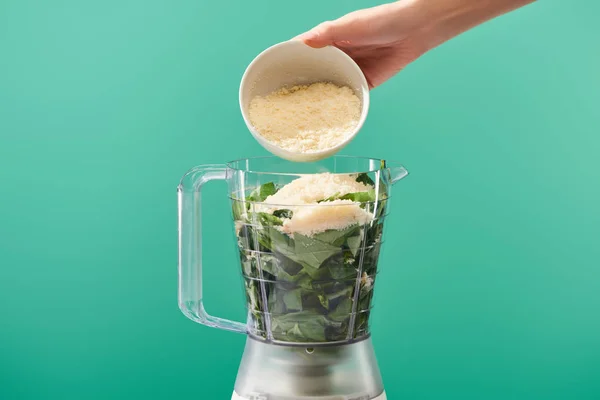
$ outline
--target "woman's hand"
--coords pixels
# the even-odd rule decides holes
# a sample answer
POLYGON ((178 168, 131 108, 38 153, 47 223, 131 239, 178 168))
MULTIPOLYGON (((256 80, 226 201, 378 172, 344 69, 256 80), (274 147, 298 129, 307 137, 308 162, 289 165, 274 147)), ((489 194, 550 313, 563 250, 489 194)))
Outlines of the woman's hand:
POLYGON ((534 1, 535 0, 403 0, 353 12, 333 21, 325 22, 296 38, 315 48, 331 45, 338 47, 354 59, 363 71, 371 88, 379 86, 426 52, 455 36, 483 22, 534 1))

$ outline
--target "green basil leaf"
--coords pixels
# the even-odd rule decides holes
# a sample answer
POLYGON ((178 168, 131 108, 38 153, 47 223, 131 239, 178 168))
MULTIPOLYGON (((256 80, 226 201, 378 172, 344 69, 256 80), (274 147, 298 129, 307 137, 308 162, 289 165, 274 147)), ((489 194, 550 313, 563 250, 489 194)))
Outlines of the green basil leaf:
POLYGON ((376 200, 375 190, 373 189, 368 191, 348 193, 341 196, 339 193, 318 202, 319 203, 337 200, 350 200, 354 202, 361 203, 372 202, 376 200))
POLYGON ((371 202, 372 202, 376 200, 375 190, 373 189, 368 191, 362 192, 349 193, 338 198, 341 200, 349 200, 360 203, 371 202))
POLYGON ((327 202, 328 201, 332 201, 338 199, 339 199, 340 194, 339 192, 325 199, 317 201, 317 203, 327 202))
POLYGON ((347 257, 348 250, 335 255, 329 259, 323 264, 321 269, 327 268, 330 280, 346 280, 351 279, 356 277, 357 271, 354 264, 354 260, 347 257))
POLYGON ((352 313, 352 303, 353 305, 352 298, 348 297, 339 302, 334 311, 328 314, 328 318, 334 321, 340 322, 349 319, 352 313))
POLYGON ((266 226, 279 226, 283 225, 283 221, 278 217, 272 214, 261 212, 259 212, 259 218, 261 225, 266 226))
POLYGON ((258 187, 252 191, 250 195, 246 197, 246 200, 252 202, 262 202, 268 197, 276 193, 277 189, 273 182, 268 182, 258 187))
POLYGON ((364 231, 363 229, 360 229, 359 234, 354 236, 348 237, 346 242, 348 247, 350 250, 353 256, 356 257, 358 253, 358 251, 361 247, 362 243, 363 243, 364 231))
POLYGON ((283 301, 288 311, 302 311, 302 289, 296 289, 292 290, 286 290, 283 296, 283 301))
POLYGON ((371 179, 367 173, 360 173, 355 180, 369 186, 373 186, 375 185, 373 180, 371 179))
MULTIPOLYGON (((294 253, 292 259, 302 264, 305 268, 312 269, 318 269, 324 261, 333 255, 341 251, 339 247, 328 244, 307 236, 296 233, 294 236, 294 253)), ((312 271, 306 271, 309 273, 312 271)))
POLYGON ((357 225, 352 225, 352 226, 339 230, 328 230, 317 234, 313 236, 313 238, 322 242, 338 247, 342 246, 347 239, 349 237, 357 233, 361 228, 357 225))
POLYGON ((239 200, 232 200, 232 212, 234 221, 239 221, 244 219, 244 215, 246 210, 244 202, 239 200))
POLYGON ((329 309, 329 300, 327 296, 319 293, 318 298, 321 304, 325 309, 329 309))
POLYGON ((323 342, 327 341, 326 328, 340 328, 342 324, 335 321, 331 321, 321 315, 315 315, 311 312, 301 311, 303 312, 290 313, 279 316, 272 316, 276 327, 273 331, 274 336, 281 340, 300 342, 323 342))
POLYGON ((291 219, 293 216, 293 211, 292 211, 288 209, 282 209, 278 210, 273 211, 273 215, 279 218, 291 219))

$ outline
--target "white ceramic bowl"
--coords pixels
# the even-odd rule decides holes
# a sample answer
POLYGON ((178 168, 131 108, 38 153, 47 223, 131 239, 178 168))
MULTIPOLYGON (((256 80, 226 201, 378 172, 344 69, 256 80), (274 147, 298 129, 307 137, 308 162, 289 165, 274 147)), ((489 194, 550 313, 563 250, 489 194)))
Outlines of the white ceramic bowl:
POLYGON ((312 48, 300 41, 292 40, 274 45, 260 53, 248 66, 242 78, 239 93, 239 101, 242 115, 247 126, 254 137, 263 147, 276 156, 292 161, 301 162, 309 162, 324 159, 338 152, 352 140, 362 127, 368 113, 369 105, 369 89, 367 81, 359 66, 344 52, 332 46, 318 49, 312 48), (264 96, 286 85, 309 84, 324 81, 352 88, 357 96, 361 101, 361 114, 358 124, 345 141, 335 147, 324 151, 306 154, 293 152, 280 148, 269 142, 252 126, 248 113, 249 104, 255 95, 264 96))

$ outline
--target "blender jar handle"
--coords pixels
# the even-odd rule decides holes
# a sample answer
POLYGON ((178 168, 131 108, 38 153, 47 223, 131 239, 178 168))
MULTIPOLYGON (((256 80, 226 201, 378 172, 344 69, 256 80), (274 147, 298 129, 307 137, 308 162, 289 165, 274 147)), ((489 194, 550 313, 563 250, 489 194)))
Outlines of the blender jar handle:
POLYGON ((179 307, 186 316, 194 321, 208 326, 241 333, 247 333, 247 325, 242 323, 216 317, 210 315, 204 310, 202 291, 202 251, 201 190, 204 184, 212 180, 227 180, 227 169, 225 165, 202 165, 191 169, 184 175, 178 187, 178 236, 179 246, 178 250, 179 294, 179 307))

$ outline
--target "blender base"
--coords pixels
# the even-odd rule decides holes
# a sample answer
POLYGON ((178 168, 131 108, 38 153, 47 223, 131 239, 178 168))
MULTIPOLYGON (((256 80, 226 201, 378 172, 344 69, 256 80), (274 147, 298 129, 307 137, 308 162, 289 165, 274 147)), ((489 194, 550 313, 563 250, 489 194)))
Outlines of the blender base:
MULTIPOLYGON (((232 400, 254 400, 259 399, 257 400, 262 400, 260 397, 252 399, 246 398, 241 397, 234 392, 232 398, 232 400)), ((379 396, 370 400, 387 400, 387 398, 385 392, 379 396)), ((340 398, 338 396, 336 400, 340 398)))
POLYGON ((358 342, 346 344, 310 347, 290 346, 269 343, 248 337, 235 384, 233 400, 387 400, 372 344, 370 337, 358 342))

